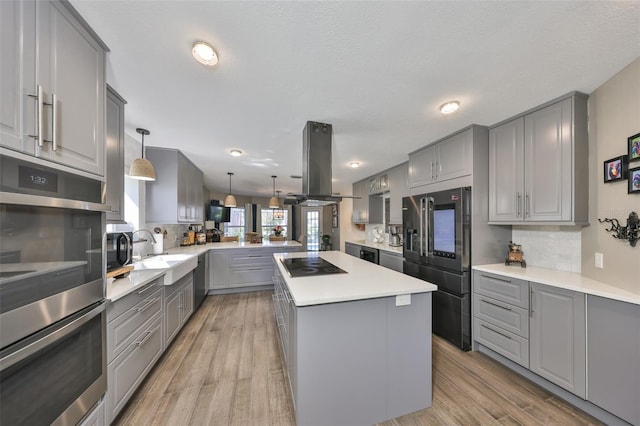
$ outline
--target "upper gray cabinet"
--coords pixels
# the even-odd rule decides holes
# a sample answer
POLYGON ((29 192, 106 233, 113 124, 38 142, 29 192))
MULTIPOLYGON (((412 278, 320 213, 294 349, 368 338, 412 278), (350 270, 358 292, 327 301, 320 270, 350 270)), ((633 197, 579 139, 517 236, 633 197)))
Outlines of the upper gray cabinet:
POLYGON ((541 224, 588 224, 588 182, 586 178, 588 168, 587 95, 574 93, 563 98, 553 101, 527 113, 491 128, 489 132, 489 221, 493 224, 516 224, 520 223, 541 224))
POLYGON ((473 162, 472 158, 473 152, 473 132, 469 130, 452 135, 452 136, 434 143, 418 151, 414 152, 409 155, 408 171, 409 183, 410 188, 448 180, 472 174, 473 162))
POLYGON ((107 159, 106 172, 106 204, 111 207, 111 211, 106 213, 107 222, 119 222, 124 221, 124 152, 125 148, 124 127, 124 108, 126 101, 108 85, 107 90, 106 115, 106 155, 107 159))
POLYGON ((369 220, 368 215, 369 193, 368 188, 368 184, 367 179, 360 181, 353 184, 353 196, 358 198, 353 198, 352 221, 354 223, 368 223, 369 220))
POLYGON ((69 3, 53 1, 3 1, 0 6, 3 31, 1 46, 2 65, 1 146, 104 177, 105 169, 104 144, 105 125, 105 53, 108 49, 69 3))
POLYGON ((402 198, 409 195, 408 180, 408 163, 405 162, 393 168, 388 171, 390 192, 389 195, 390 201, 388 223, 393 224, 402 224, 402 198))
POLYGON ((204 208, 203 197, 203 176, 201 171, 182 154, 179 150, 153 147, 146 147, 145 156, 154 166, 157 177, 156 181, 146 183, 146 217, 148 223, 203 223, 204 208))

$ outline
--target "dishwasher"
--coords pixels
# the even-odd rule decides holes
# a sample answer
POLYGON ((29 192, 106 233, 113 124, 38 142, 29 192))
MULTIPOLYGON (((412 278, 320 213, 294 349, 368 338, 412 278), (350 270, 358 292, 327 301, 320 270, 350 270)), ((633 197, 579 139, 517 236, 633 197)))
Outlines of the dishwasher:
POLYGON ((198 263, 196 268, 194 272, 194 312, 198 309, 204 300, 207 294, 206 281, 207 269, 207 265, 208 261, 206 253, 198 255, 198 263))

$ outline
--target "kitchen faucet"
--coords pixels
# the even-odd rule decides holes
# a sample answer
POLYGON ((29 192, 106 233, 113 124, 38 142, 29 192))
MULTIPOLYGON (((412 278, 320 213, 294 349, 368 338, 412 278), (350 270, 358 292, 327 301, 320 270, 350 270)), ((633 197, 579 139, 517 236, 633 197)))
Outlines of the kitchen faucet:
POLYGON ((145 232, 149 234, 150 235, 154 245, 155 244, 157 243, 157 242, 152 232, 146 229, 140 229, 133 231, 132 236, 136 233, 141 232, 145 232))

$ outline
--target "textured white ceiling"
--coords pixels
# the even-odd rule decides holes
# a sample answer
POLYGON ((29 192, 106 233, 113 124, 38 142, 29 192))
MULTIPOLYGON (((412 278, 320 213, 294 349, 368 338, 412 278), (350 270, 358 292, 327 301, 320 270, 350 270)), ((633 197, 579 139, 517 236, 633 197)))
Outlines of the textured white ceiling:
POLYGON ((640 55, 640 1, 411 1, 327 1, 157 1, 71 0, 73 4, 109 47, 108 81, 126 100, 126 133, 137 141, 136 126, 150 129, 146 145, 178 148, 203 171, 208 189, 227 192, 229 171, 234 172, 233 193, 249 195, 270 195, 272 187, 271 175, 278 175, 277 187, 284 192, 301 192, 301 182, 288 176, 301 174, 302 130, 307 120, 331 123, 334 129, 333 160, 334 191, 350 194, 352 182, 405 161, 410 152, 473 123, 490 125, 573 90, 589 93, 640 55), (209 70, 191 58, 191 44, 201 39, 213 44, 221 58, 218 67, 209 70), (461 101, 461 111, 446 118, 437 111, 439 105, 452 98, 461 101), (247 154, 238 158, 227 155, 231 147, 243 150, 247 154), (363 167, 353 170, 346 165, 351 161, 360 161, 363 167))

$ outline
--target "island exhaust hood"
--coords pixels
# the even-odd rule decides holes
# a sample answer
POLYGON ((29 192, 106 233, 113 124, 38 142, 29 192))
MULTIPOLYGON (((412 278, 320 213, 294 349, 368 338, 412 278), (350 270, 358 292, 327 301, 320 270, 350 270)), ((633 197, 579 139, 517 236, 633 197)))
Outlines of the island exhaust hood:
POLYGON ((323 206, 338 203, 344 198, 355 198, 351 196, 344 196, 332 193, 332 158, 331 154, 332 134, 332 125, 330 124, 308 121, 303 129, 303 153, 302 194, 289 194, 284 204, 298 204, 306 206, 323 206))

